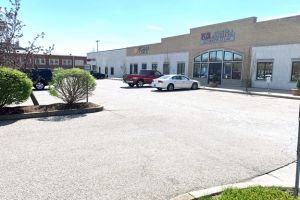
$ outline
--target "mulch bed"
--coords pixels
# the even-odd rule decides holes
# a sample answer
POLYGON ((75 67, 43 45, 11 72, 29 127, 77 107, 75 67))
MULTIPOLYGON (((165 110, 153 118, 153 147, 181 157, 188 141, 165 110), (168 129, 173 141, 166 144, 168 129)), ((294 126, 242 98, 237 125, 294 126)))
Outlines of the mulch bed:
POLYGON ((8 107, 0 108, 0 115, 4 115, 21 114, 25 113, 42 112, 49 112, 65 110, 76 109, 81 109, 94 108, 100 106, 98 105, 93 103, 87 102, 89 103, 83 102, 85 103, 81 103, 71 104, 72 105, 60 103, 46 105, 32 106, 26 106, 8 107))

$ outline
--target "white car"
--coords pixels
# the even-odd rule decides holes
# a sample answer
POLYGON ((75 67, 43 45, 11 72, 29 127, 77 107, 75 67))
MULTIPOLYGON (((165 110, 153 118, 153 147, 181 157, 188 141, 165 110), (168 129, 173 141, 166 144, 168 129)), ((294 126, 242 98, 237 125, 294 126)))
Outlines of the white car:
POLYGON ((151 86, 156 88, 159 90, 165 89, 169 91, 171 91, 175 89, 198 89, 198 88, 200 84, 198 81, 194 80, 192 80, 183 75, 165 75, 161 77, 153 80, 151 86))

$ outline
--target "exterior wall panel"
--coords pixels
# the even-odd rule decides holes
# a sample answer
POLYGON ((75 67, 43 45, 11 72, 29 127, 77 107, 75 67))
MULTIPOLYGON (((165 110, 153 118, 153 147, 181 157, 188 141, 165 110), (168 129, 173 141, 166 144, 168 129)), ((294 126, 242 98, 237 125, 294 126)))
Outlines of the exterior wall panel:
POLYGON ((270 84, 270 89, 279 89, 288 90, 296 87, 296 82, 291 81, 292 65, 292 60, 296 59, 300 59, 300 44, 292 44, 290 45, 279 45, 269 46, 253 47, 252 52, 253 53, 251 70, 252 74, 252 86, 260 88, 267 88, 268 86, 267 82, 263 80, 256 80, 257 68, 257 62, 262 61, 260 62, 267 61, 273 61, 273 65, 272 80, 270 84))
POLYGON ((108 73, 108 77, 122 77, 124 72, 124 68, 126 65, 126 49, 117 49, 115 50, 105 51, 89 53, 87 55, 88 60, 92 60, 87 63, 91 65, 96 65, 97 71, 101 70, 101 73, 105 73, 105 67, 111 68, 112 66, 114 69, 114 73, 112 76, 109 69, 108 73))
POLYGON ((177 72, 177 63, 180 62, 184 62, 185 64, 185 75, 188 75, 189 65, 188 66, 189 60, 189 53, 187 52, 183 52, 179 53, 161 54, 153 55, 149 55, 131 56, 127 57, 127 70, 129 73, 129 68, 130 64, 138 64, 140 70, 142 68, 142 64, 145 63, 147 64, 147 69, 151 69, 152 63, 157 63, 158 65, 158 71, 163 72, 163 63, 168 62, 169 62, 170 66, 170 73, 172 74, 176 74, 177 72))

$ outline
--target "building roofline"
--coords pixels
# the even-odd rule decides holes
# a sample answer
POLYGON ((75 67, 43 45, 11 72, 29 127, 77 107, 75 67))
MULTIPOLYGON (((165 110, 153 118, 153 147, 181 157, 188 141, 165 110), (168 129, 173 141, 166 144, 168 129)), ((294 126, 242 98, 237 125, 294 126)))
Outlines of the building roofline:
MULTIPOLYGON (((51 56, 64 57, 81 57, 86 58, 86 56, 82 56, 72 55, 65 55, 51 54, 32 54, 35 56, 49 56, 53 57, 51 56)), ((27 54, 17 53, 19 55, 25 55, 27 54)))
POLYGON ((274 21, 287 20, 293 18, 299 18, 300 16, 300 14, 296 15, 294 15, 282 17, 270 19, 259 21, 259 19, 257 23, 261 23, 274 21))
POLYGON ((253 23, 256 23, 257 21, 257 17, 254 16, 252 17, 245 18, 234 20, 223 22, 213 24, 207 25, 202 26, 198 27, 191 28, 190 31, 197 29, 209 27, 213 26, 222 25, 233 23, 245 21, 253 21, 253 23))
POLYGON ((139 45, 138 45, 126 47, 129 48, 134 48, 143 46, 154 45, 158 45, 162 43, 160 42, 156 43, 152 43, 139 45))
POLYGON ((107 50, 103 50, 96 52, 98 51, 88 52, 87 53, 87 54, 96 53, 102 52, 113 51, 126 49, 125 50, 129 47, 122 47, 124 48, 111 49, 107 50))

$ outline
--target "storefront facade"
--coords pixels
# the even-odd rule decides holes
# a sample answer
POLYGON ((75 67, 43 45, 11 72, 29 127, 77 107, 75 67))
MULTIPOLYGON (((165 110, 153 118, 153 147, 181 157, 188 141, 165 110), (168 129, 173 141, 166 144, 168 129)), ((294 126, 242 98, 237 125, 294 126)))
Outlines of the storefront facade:
MULTIPOLYGON (((126 48, 126 73, 135 73, 142 69, 156 69, 165 74, 171 73, 184 74, 191 78, 198 79, 203 86, 213 79, 223 86, 243 86, 246 84, 251 84, 255 87, 266 87, 257 79, 253 79, 253 74, 257 74, 256 60, 269 60, 272 58, 274 61, 278 59, 276 55, 262 54, 261 51, 268 51, 268 48, 262 47, 273 46, 275 49, 281 45, 294 44, 300 44, 300 16, 294 16, 280 19, 258 22, 256 17, 254 17, 190 29, 190 33, 183 35, 166 38, 162 38, 161 42, 156 44, 148 44, 140 46, 126 48), (259 59, 253 57, 253 52, 258 52, 254 55, 260 55, 259 59)), ((295 85, 292 81, 281 87, 280 88, 278 83, 271 84, 274 89, 289 89, 295 85)), ((275 76, 281 77, 285 75, 285 70, 277 69, 273 72, 280 73, 275 76)), ((287 68, 290 62, 280 65, 275 65, 272 67, 281 68, 287 68)), ((296 60, 300 58, 297 54, 291 59, 296 60)), ((293 46, 285 46, 289 49, 293 46)), ((278 77, 277 81, 283 80, 278 77)), ((260 63, 259 70, 262 68, 260 63)), ((268 74, 272 76, 276 74, 268 74)))

